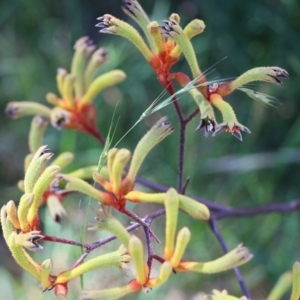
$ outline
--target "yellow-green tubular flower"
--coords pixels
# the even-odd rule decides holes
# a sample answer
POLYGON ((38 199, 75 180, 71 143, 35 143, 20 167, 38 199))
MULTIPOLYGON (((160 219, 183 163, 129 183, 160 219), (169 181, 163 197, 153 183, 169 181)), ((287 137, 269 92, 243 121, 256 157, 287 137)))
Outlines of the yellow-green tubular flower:
POLYGON ((44 138, 44 133, 49 123, 49 119, 47 118, 43 115, 36 115, 32 120, 29 135, 29 149, 31 153, 34 153, 38 151, 38 149, 42 146, 43 136, 44 138))
POLYGON ((95 172, 93 174, 93 178, 95 182, 99 184, 99 185, 103 187, 103 189, 107 191, 108 192, 113 192, 113 187, 111 183, 112 182, 107 181, 103 175, 99 173, 95 172))
POLYGON ((67 213, 58 197, 55 195, 49 195, 46 200, 49 211, 51 217, 55 222, 59 222, 67 216, 67 213))
MULTIPOLYGON (((187 24, 183 30, 183 31, 189 40, 190 40, 194 37, 202 33, 206 27, 203 21, 198 19, 195 19, 193 20, 187 24)), ((173 57, 179 57, 182 51, 180 46, 177 44, 175 48, 173 49, 172 54, 173 57)), ((177 22, 178 24, 180 23, 178 22, 177 22)))
POLYGON ((6 208, 7 216, 9 220, 14 227, 16 229, 20 229, 20 223, 17 216, 17 209, 15 204, 13 200, 11 200, 6 204, 6 208))
POLYGON ((57 156, 57 157, 51 164, 51 165, 55 165, 60 167, 62 169, 68 166, 74 159, 74 154, 70 152, 64 152, 57 156))
POLYGON ((33 201, 34 196, 33 193, 25 193, 27 194, 23 194, 20 200, 17 212, 18 214, 18 219, 20 224, 20 228, 22 231, 23 232, 28 232, 30 229, 30 225, 28 222, 27 217, 29 209, 33 201))
MULTIPOLYGON (((210 213, 208 208, 203 204, 183 195, 178 195, 179 199, 179 208, 194 218, 204 220, 208 220, 210 216, 210 213)), ((164 204, 165 198, 165 193, 152 193, 152 194, 140 192, 141 191, 132 191, 125 195, 124 198, 128 200, 133 202, 150 203, 155 203, 164 204)))
POLYGON ((281 86, 283 85, 279 78, 283 78, 288 79, 289 75, 287 71, 281 68, 274 66, 272 67, 259 67, 251 69, 247 71, 230 83, 230 88, 232 91, 250 82, 257 81, 263 81, 273 83, 281 86))
POLYGON ((153 288, 161 285, 165 283, 171 274, 173 269, 171 264, 169 261, 165 261, 161 266, 159 274, 157 278, 152 278, 146 283, 147 287, 153 288))
POLYGON ((99 76, 91 83, 86 92, 80 100, 79 102, 81 106, 88 104, 92 103, 92 102, 97 95, 103 90, 107 88, 115 85, 125 80, 126 79, 126 75, 123 71, 119 70, 113 70, 99 76))
POLYGON ((39 271, 40 267, 26 252, 20 244, 20 238, 17 238, 18 234, 16 232, 14 227, 8 219, 6 210, 6 206, 4 205, 1 210, 1 222, 3 233, 4 238, 13 257, 20 266, 31 274, 39 281, 40 275, 39 271))
POLYGON ((34 195, 33 201, 32 204, 29 209, 27 218, 30 225, 31 224, 32 224, 37 217, 38 213, 38 211, 41 201, 41 199, 44 193, 49 187, 51 183, 54 179, 61 169, 61 168, 57 166, 52 165, 48 167, 47 167, 43 173, 41 175, 36 182, 32 191, 34 195))
POLYGON ((9 220, 6 209, 6 205, 3 205, 1 209, 1 217, 0 215, 1 225, 4 239, 8 245, 8 239, 11 234, 11 233, 15 231, 15 227, 13 225, 9 220))
POLYGON ((180 17, 177 13, 173 13, 169 16, 169 20, 173 20, 174 21, 178 24, 180 24, 180 17))
POLYGON ((88 230, 106 230, 117 237, 121 243, 126 247, 124 248, 128 248, 129 238, 130 240, 130 235, 126 229, 110 212, 111 211, 104 212, 103 210, 99 210, 97 213, 97 217, 95 218, 97 222, 90 224, 93 226, 88 228, 88 230))
POLYGON ((54 106, 59 106, 60 100, 58 96, 53 93, 47 93, 46 96, 46 100, 48 103, 53 105, 54 106))
POLYGON ((147 268, 144 259, 143 249, 143 245, 140 239, 133 235, 132 234, 129 241, 128 250, 130 254, 135 268, 136 274, 136 280, 140 285, 144 285, 146 283, 147 279, 147 268))
POLYGON ((155 49, 152 49, 152 52, 154 52, 157 54, 161 54, 164 50, 164 43, 163 38, 161 34, 161 30, 159 25, 158 22, 154 21, 153 21, 148 24, 147 28, 152 37, 153 41, 154 41, 155 49))
POLYGON ((291 300, 298 300, 300 296, 300 264, 299 262, 295 262, 293 266, 292 273, 292 283, 293 281, 292 293, 290 299, 291 300))
POLYGON ((212 94, 210 97, 210 102, 221 112, 223 119, 222 123, 217 126, 216 129, 212 135, 214 136, 225 130, 226 131, 230 132, 237 138, 241 141, 242 141, 242 136, 240 131, 243 131, 250 134, 251 133, 249 129, 245 126, 239 123, 233 110, 229 103, 225 102, 220 95, 216 94, 212 94))
POLYGON ((14 238, 14 242, 15 244, 23 247, 31 251, 36 251, 41 250, 44 248, 42 246, 38 244, 38 241, 45 237, 42 235, 40 231, 31 231, 27 233, 24 233, 20 232, 20 233, 15 235, 14 238))
POLYGON ((213 108, 209 101, 206 100, 203 95, 199 90, 195 89, 190 89, 189 92, 197 104, 199 108, 200 112, 200 123, 196 129, 196 131, 198 131, 202 129, 204 129, 204 136, 206 137, 212 132, 214 132, 217 125, 217 123, 213 108))
POLYGON ((109 174, 109 181, 112 182, 113 180, 113 166, 114 160, 116 155, 119 150, 120 149, 114 148, 113 148, 109 150, 107 154, 107 166, 109 174))
MULTIPOLYGON (((57 83, 57 86, 60 94, 63 96, 64 90, 64 81, 67 74, 67 70, 66 70, 62 68, 58 68, 57 71, 56 79, 57 83)), ((48 102, 52 103, 53 99, 56 103, 57 99, 54 98, 54 96, 47 94, 46 98, 48 102)))
POLYGON ((43 115, 47 118, 50 118, 51 111, 52 110, 47 107, 41 104, 33 102, 23 101, 25 102, 12 102, 8 103, 6 107, 5 112, 7 116, 13 119, 16 119, 24 116, 33 115, 43 115))
POLYGON ((41 174, 44 170, 46 166, 48 161, 53 155, 47 147, 48 146, 43 146, 38 149, 38 150, 34 155, 27 169, 25 174, 24 183, 25 193, 31 193, 37 181, 41 174))
POLYGON ((57 277, 53 283, 53 285, 62 284, 68 282, 73 279, 83 274, 100 268, 109 267, 126 268, 126 263, 130 262, 130 256, 126 254, 127 250, 123 247, 121 247, 116 251, 98 256, 83 263, 71 270, 60 273, 57 277))
POLYGON ((121 149, 115 154, 112 167, 112 178, 111 185, 112 183, 113 192, 116 193, 118 192, 121 186, 122 180, 122 176, 124 169, 124 168, 131 157, 131 154, 129 150, 125 149, 121 149))
POLYGON ((84 94, 84 72, 87 62, 88 58, 95 49, 95 46, 91 43, 90 38, 86 36, 81 38, 76 42, 74 47, 75 51, 72 62, 71 69, 71 74, 76 78, 75 87, 75 93, 76 99, 80 99, 84 94))
POLYGON ((68 110, 63 109, 60 107, 54 107, 51 111, 51 115, 50 117, 51 121, 51 125, 55 128, 59 130, 63 129, 62 128, 62 124, 67 125, 69 124, 72 117, 71 116, 70 112, 66 111, 68 110))
POLYGON ((191 271, 203 273, 208 273, 208 274, 221 272, 244 264, 248 262, 253 256, 248 249, 244 247, 241 244, 223 256, 213 261, 208 262, 204 263, 198 262, 186 262, 188 261, 181 262, 177 269, 180 271, 191 271))
POLYGON ((24 180, 20 180, 17 182, 17 186, 20 191, 24 192, 24 180))
POLYGON ((191 235, 189 230, 187 227, 183 227, 178 233, 176 241, 176 245, 174 253, 171 259, 170 260, 172 267, 177 268, 180 263, 180 262, 188 244, 190 240, 191 235))
POLYGON ((153 55, 140 35, 137 31, 137 30, 127 23, 116 18, 111 15, 107 14, 103 16, 96 19, 100 21, 96 26, 97 27, 101 28, 99 32, 103 33, 107 33, 119 35, 129 40, 141 53, 145 58, 148 62, 152 59, 153 55))
POLYGON ((82 300, 114 300, 119 299, 129 294, 140 291, 142 288, 142 286, 138 284, 135 280, 134 280, 124 286, 108 289, 101 290, 87 291, 83 291, 79 292, 79 299, 82 300))
POLYGON ((76 77, 72 74, 67 74, 64 79, 63 84, 63 98, 65 101, 68 107, 69 108, 73 109, 75 106, 75 100, 73 92, 76 79, 76 77))
POLYGON ((41 265, 40 281, 43 288, 47 288, 51 286, 52 282, 51 279, 50 274, 52 270, 53 265, 52 264, 52 260, 50 259, 46 259, 48 260, 43 261, 41 265))
POLYGON ((235 297, 227 294, 229 293, 226 290, 220 291, 214 289, 212 292, 213 293, 212 295, 208 295, 204 296, 204 299, 209 300, 246 300, 248 299, 244 296, 240 298, 235 297))
POLYGON ((281 275, 273 288, 269 294, 266 300, 281 300, 284 295, 290 288, 292 285, 292 273, 290 272, 285 272, 285 273, 281 275))
POLYGON ((102 204, 106 204, 105 200, 106 200, 104 193, 96 189, 92 186, 83 180, 69 175, 65 175, 61 174, 61 175, 56 176, 56 178, 52 183, 50 187, 50 190, 58 193, 75 192, 79 192, 87 195, 94 199, 95 199, 102 204))
MULTIPOLYGON (((204 76, 202 76, 202 72, 199 67, 195 53, 192 45, 190 40, 186 34, 178 24, 178 23, 173 20, 166 20, 162 22, 165 24, 161 26, 162 34, 173 39, 180 48, 188 63, 192 73, 194 79, 195 78, 199 77, 199 83, 203 82, 204 76)), ((171 52, 171 56, 177 58, 180 54, 180 52, 174 48, 175 52, 171 52)))
POLYGON ((178 195, 175 189, 171 188, 167 191, 165 199, 166 221, 166 225, 165 234, 166 236, 164 252, 164 257, 167 261, 168 260, 173 256, 174 250, 174 243, 177 225, 179 202, 178 195))
POLYGON ((143 137, 139 142, 134 151, 129 169, 126 179, 131 183, 134 183, 137 173, 140 167, 146 156, 156 144, 157 144, 174 131, 174 129, 169 122, 167 117, 163 117, 157 121, 152 127, 143 137))
POLYGON ((154 42, 148 30, 148 25, 150 21, 147 15, 143 9, 140 5, 138 1, 134 0, 126 0, 128 1, 124 1, 124 5, 122 7, 123 11, 137 23, 141 28, 147 39, 152 52, 154 52, 155 48, 154 42))
POLYGON ((103 63, 107 61, 108 57, 108 54, 106 48, 102 47, 98 49, 92 54, 92 55, 91 59, 89 61, 85 70, 84 76, 85 84, 85 90, 91 83, 98 70, 102 65, 103 63))
MULTIPOLYGON (((29 153, 31 154, 27 154, 24 160, 24 171, 26 175, 26 172, 30 164, 30 163, 32 160, 34 156, 34 153, 29 153)), ((23 184, 24 186, 24 183, 23 184)))
MULTIPOLYGON (((97 169, 97 165, 91 165, 93 166, 89 166, 77 169, 67 174, 70 176, 71 176, 83 179, 89 179, 93 178, 93 174, 97 169)), ((106 166, 103 166, 101 169, 100 173, 107 179, 109 178, 109 175, 108 170, 106 166)))

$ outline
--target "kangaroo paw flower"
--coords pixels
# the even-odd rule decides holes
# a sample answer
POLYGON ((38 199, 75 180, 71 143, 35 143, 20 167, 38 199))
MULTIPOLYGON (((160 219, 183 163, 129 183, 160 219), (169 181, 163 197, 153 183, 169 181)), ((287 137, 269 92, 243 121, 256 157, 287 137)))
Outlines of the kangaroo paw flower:
MULTIPOLYGON (((186 59, 188 63, 194 78, 199 77, 199 84, 206 81, 205 77, 199 67, 195 53, 193 47, 189 38, 176 21, 172 20, 165 20, 161 27, 163 35, 172 38, 180 48, 186 59)), ((170 55, 175 57, 173 58, 178 58, 180 53, 176 47, 175 47, 173 51, 170 55)))
POLYGON ((220 95, 216 94, 212 94, 211 96, 210 94, 210 100, 213 105, 219 109, 221 113, 223 118, 223 122, 217 126, 213 134, 214 137, 216 135, 223 131, 226 131, 231 133, 237 138, 241 141, 242 141, 242 136, 240 131, 243 131, 250 134, 251 133, 249 129, 245 126, 239 123, 234 112, 232 108, 228 103, 224 101, 220 95))
POLYGON ((146 283, 147 279, 147 275, 148 269, 145 263, 144 258, 143 249, 143 245, 139 238, 135 236, 131 236, 131 237, 129 241, 128 250, 132 258, 133 262, 136 272, 136 281, 142 286, 146 283))
POLYGON ((292 292, 290 299, 291 300, 295 300, 299 299, 300 295, 300 264, 299 262, 295 262, 293 266, 292 273, 292 279, 293 283, 292 292))
POLYGON ((245 126, 239 123, 231 122, 227 122, 229 123, 222 123, 218 125, 217 126, 213 134, 211 135, 215 136, 223 131, 230 132, 234 136, 241 141, 243 140, 242 137, 242 135, 240 131, 243 131, 249 134, 251 134, 251 131, 245 126))
POLYGON ((192 262, 184 261, 179 264, 178 269, 180 271, 192 271, 202 273, 207 273, 209 274, 214 273, 218 273, 244 264, 248 262, 253 256, 246 247, 243 247, 241 243, 240 245, 223 256, 213 261, 204 263, 198 262, 192 262))
POLYGON ((20 223, 17 214, 17 209, 15 204, 13 200, 11 200, 6 204, 6 208, 7 216, 9 220, 14 227, 16 229, 20 229, 20 223))
POLYGON ((287 71, 281 68, 273 66, 275 67, 259 67, 251 69, 244 73, 234 80, 230 82, 226 82, 219 85, 216 93, 224 97, 228 96, 230 94, 235 90, 248 83, 256 81, 263 81, 273 83, 282 86, 283 84, 279 78, 289 79, 289 75, 287 71))
POLYGON ((147 61, 149 61, 152 59, 153 55, 138 32, 132 26, 127 23, 116 18, 111 15, 107 14, 103 16, 96 19, 100 21, 97 25, 95 26, 100 28, 99 32, 103 33, 107 33, 119 35, 127 39, 134 44, 136 48, 140 51, 147 61))
POLYGON ((146 134, 140 141, 136 147, 135 151, 134 151, 129 169, 126 179, 127 180, 132 183, 135 181, 136 175, 139 169, 147 154, 151 151, 153 147, 174 131, 174 129, 166 117, 162 117, 164 118, 159 119, 155 124, 146 134))
POLYGON ((59 223, 62 219, 66 218, 67 214, 67 213, 63 206, 61 202, 61 199, 57 196, 59 195, 50 194, 46 199, 47 206, 51 217, 54 221, 59 223))
POLYGON ((33 115, 43 115, 48 118, 50 118, 51 110, 47 107, 41 104, 33 102, 23 101, 25 102, 10 102, 6 107, 5 112, 7 116, 13 119, 16 119, 24 116, 33 115))
POLYGON ((292 286, 292 274, 290 271, 282 274, 279 278, 274 287, 273 287, 266 300, 277 300, 282 299, 283 296, 289 291, 291 286, 292 286))
POLYGON ((49 123, 49 118, 48 118, 43 115, 36 115, 32 120, 31 126, 29 134, 29 149, 31 153, 35 153, 42 145, 42 143, 45 131, 49 123))
POLYGON ((150 21, 147 15, 137 0, 124 0, 122 8, 124 12, 136 22, 141 28, 146 37, 152 52, 154 52, 155 47, 153 39, 149 32, 148 28, 147 27, 150 22, 150 21))
POLYGON ((45 169, 45 170, 41 175, 36 182, 32 191, 34 195, 33 201, 32 204, 29 209, 27 217, 28 221, 32 228, 36 229, 37 227, 36 221, 38 220, 38 210, 41 203, 42 197, 44 193, 48 190, 51 183, 59 172, 60 171, 60 167, 56 166, 50 166, 45 169))
POLYGON ((24 188, 26 193, 31 193, 40 175, 44 170, 46 167, 47 163, 53 155, 47 147, 48 146, 41 146, 34 155, 26 171, 24 181, 24 188))
POLYGON ((165 234, 166 238, 164 252, 164 258, 167 260, 171 259, 174 253, 174 241, 176 232, 178 215, 179 203, 179 199, 176 190, 171 188, 167 191, 165 201, 166 219, 166 223, 165 234))
POLYGON ((235 297, 227 294, 229 293, 226 290, 220 291, 214 289, 212 292, 212 295, 207 295, 203 298, 209 300, 246 300, 248 299, 244 296, 240 298, 235 297))
POLYGON ((20 244, 20 239, 12 224, 9 220, 7 215, 6 206, 4 205, 1 209, 1 217, 0 217, 3 233, 4 238, 9 249, 12 255, 15 260, 23 269, 27 271, 31 274, 38 280, 40 279, 40 267, 27 253, 20 244))
POLYGON ((50 259, 46 259, 48 260, 43 261, 41 265, 41 269, 40 280, 42 287, 46 289, 51 286, 53 280, 50 274, 50 273, 52 270, 53 265, 52 264, 52 260, 50 259))
POLYGON ((62 284, 66 283, 75 278, 85 273, 101 268, 107 267, 111 267, 126 268, 126 263, 130 262, 130 256, 126 254, 127 250, 123 247, 119 247, 121 248, 116 251, 98 256, 83 263, 73 269, 60 273, 57 277, 53 283, 53 285, 62 284))
POLYGON ((52 109, 51 116, 51 125, 55 128, 59 130, 60 130, 64 127, 72 126, 71 125, 72 116, 71 113, 66 110, 59 107, 56 107, 52 109))
POLYGON ((99 210, 97 213, 97 217, 95 218, 97 222, 90 224, 93 227, 89 227, 88 230, 106 230, 116 236, 126 248, 128 248, 129 238, 130 240, 130 235, 124 226, 108 211, 99 210))
POLYGON ((170 262, 173 268, 177 268, 180 263, 180 262, 188 244, 190 240, 191 235, 189 230, 187 227, 183 227, 178 233, 176 241, 176 245, 174 253, 171 259, 170 258, 170 262))
POLYGON ((36 251, 41 250, 44 248, 42 246, 37 243, 44 238, 44 234, 43 236, 40 231, 31 231, 27 233, 19 233, 19 234, 15 236, 15 240, 14 240, 16 244, 25 248, 31 251, 36 251))
POLYGON ((165 283, 168 279, 171 274, 173 269, 171 263, 167 261, 165 261, 161 266, 159 274, 157 278, 152 278, 149 280, 148 281, 146 285, 147 287, 152 288, 157 287, 165 283))
POLYGON ((61 175, 63 174, 56 176, 55 180, 52 181, 50 188, 50 190, 59 194, 71 192, 80 192, 87 195, 105 205, 110 205, 111 203, 111 197, 107 194, 100 191, 99 191, 89 184, 83 180, 69 175, 61 175))

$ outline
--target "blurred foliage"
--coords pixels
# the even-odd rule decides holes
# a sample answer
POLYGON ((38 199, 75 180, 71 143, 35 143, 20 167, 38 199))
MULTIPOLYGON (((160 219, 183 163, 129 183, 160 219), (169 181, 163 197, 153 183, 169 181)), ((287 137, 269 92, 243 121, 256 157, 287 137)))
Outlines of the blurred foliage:
MULTIPOLYGON (((253 86, 259 91, 270 94, 280 99, 282 104, 276 109, 254 102, 238 91, 230 97, 230 101, 235 109, 240 121, 252 130, 252 135, 245 135, 243 144, 229 134, 221 134, 214 138, 204 138, 202 132, 193 132, 198 123, 197 118, 189 125, 186 150, 185 175, 192 177, 187 193, 235 207, 244 207, 276 202, 285 202, 299 198, 300 126, 300 87, 299 83, 300 67, 300 2, 296 0, 254 0, 250 1, 192 0, 159 1, 141 0, 142 5, 151 18, 160 22, 173 12, 180 13, 183 25, 193 18, 202 18, 206 24, 206 32, 193 40, 200 66, 203 71, 227 55, 208 79, 234 77, 253 67, 276 65, 286 69, 290 74, 290 80, 285 81, 282 88, 265 83, 253 86), (263 159, 253 167, 248 155, 265 153, 267 160, 263 159), (246 158, 237 162, 240 157, 246 158)), ((108 89, 97 98, 98 119, 97 123, 103 134, 107 133, 116 103, 118 102, 116 114, 120 118, 115 137, 116 141, 133 125, 144 109, 163 91, 152 70, 133 46, 127 41, 115 36, 99 34, 94 26, 98 16, 109 13, 123 19, 128 19, 121 9, 121 0, 99 1, 2 0, 0 4, 0 86, 1 94, 0 149, 1 205, 11 199, 17 200, 20 195, 15 183, 23 176, 23 160, 28 151, 27 138, 31 117, 13 121, 5 117, 3 111, 8 101, 29 100, 45 103, 45 93, 56 92, 55 76, 57 67, 69 67, 74 42, 81 36, 88 35, 100 46, 107 46, 110 59, 103 71, 116 67, 126 71, 128 79, 116 88, 108 89)), ((221 230, 230 248, 242 241, 256 256, 241 270, 254 299, 263 299, 282 272, 291 269, 294 260, 299 260, 298 214, 281 215, 274 214, 240 219, 229 219, 219 222, 221 230)), ((208 277, 194 274, 172 276, 171 281, 160 289, 138 296, 138 299, 190 299, 198 290, 209 292, 212 287, 227 288, 232 294, 240 291, 232 271, 208 277), (178 289, 175 297, 174 288, 178 289)), ((176 187, 178 142, 178 130, 154 150, 147 159, 139 175, 144 176, 165 185, 176 187)), ((79 133, 66 130, 61 133, 49 128, 46 142, 55 153, 66 150, 75 152, 77 158, 72 168, 97 163, 101 149, 96 141, 79 133)), ((21 274, 2 242, 0 246, 1 268, 0 279, 1 299, 28 299, 30 293, 39 290, 34 281, 21 274)), ((190 255, 204 260, 219 256, 222 252, 208 226, 192 221, 181 213, 181 223, 192 227, 193 238, 189 250, 190 255)), ((118 145, 133 150, 137 142, 152 122, 151 118, 140 124, 118 145)), ((78 225, 72 219, 78 210, 80 197, 69 201, 71 227, 66 221, 57 232, 70 234, 78 225)), ((195 110, 193 100, 187 95, 180 99, 186 113, 195 110)), ((178 125, 173 107, 169 106, 160 113, 168 115, 176 128, 178 125)), ((183 59, 176 65, 176 69, 189 73, 187 64, 183 59)), ((57 256, 56 251, 63 252, 58 245, 51 245, 52 257, 57 256)), ((136 212, 142 215, 153 209, 146 206, 136 212)), ((74 260, 78 254, 78 248, 69 256, 74 260)), ((163 229, 162 220, 155 223, 155 227, 163 229)), ((45 224, 46 228, 61 227, 51 224, 45 224)), ((42 293, 38 293, 35 299, 42 299, 42 293)), ((111 285, 112 281, 108 280, 104 284, 111 285)), ((65 260, 62 264, 73 263, 65 260)), ((98 286, 94 277, 94 287, 98 286)))

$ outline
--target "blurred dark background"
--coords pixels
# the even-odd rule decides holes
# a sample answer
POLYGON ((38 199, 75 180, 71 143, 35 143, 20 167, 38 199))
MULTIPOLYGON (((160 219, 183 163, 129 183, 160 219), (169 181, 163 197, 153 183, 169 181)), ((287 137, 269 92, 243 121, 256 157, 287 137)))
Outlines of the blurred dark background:
MULTIPOLYGON (((296 0, 242 1, 193 0, 179 1, 152 1, 140 0, 141 4, 151 19, 160 22, 165 19, 173 12, 180 14, 182 27, 195 17, 204 20, 206 28, 203 34, 192 39, 201 69, 204 71, 221 59, 227 56, 208 77, 209 79, 234 77, 253 67, 275 65, 287 69, 291 78, 281 87, 265 83, 252 85, 256 90, 277 97, 281 103, 277 109, 255 102, 239 91, 227 98, 234 108, 240 121, 252 131, 251 135, 244 134, 242 143, 229 134, 223 133, 214 138, 204 138, 202 132, 194 132, 198 119, 193 120, 188 129, 186 151, 185 176, 192 178, 187 193, 235 207, 249 207, 270 203, 281 203, 299 199, 300 127, 300 86, 299 82, 300 66, 300 2, 296 0)), ((80 36, 88 35, 100 46, 106 46, 109 50, 109 60, 101 71, 117 68, 124 70, 128 77, 125 82, 101 94, 96 100, 98 117, 97 124, 105 135, 108 131, 115 104, 119 100, 116 114, 120 119, 115 137, 116 141, 130 128, 149 105, 162 91, 153 71, 137 50, 127 41, 118 36, 99 34, 95 25, 99 16, 108 13, 132 23, 121 9, 121 0, 99 1, 2 0, 0 4, 0 114, 0 170, 1 206, 12 198, 17 202, 21 194, 16 187, 17 181, 23 177, 23 160, 28 151, 27 138, 31 120, 29 117, 13 121, 4 116, 5 105, 11 101, 29 100, 45 103, 45 93, 57 92, 55 78, 57 67, 69 68, 75 42, 80 36)), ((299 218, 297 212, 286 215, 273 214, 239 219, 228 219, 218 222, 230 249, 242 242, 249 247, 256 257, 241 269, 254 299, 264 299, 280 275, 291 268, 294 261, 299 260, 299 218)), ((192 295, 199 291, 209 292, 212 288, 227 289, 232 293, 240 293, 232 271, 223 274, 211 276, 185 276, 185 281, 180 280, 180 275, 173 276, 172 283, 161 288, 163 296, 154 299, 191 299, 192 295), (176 286, 181 292, 172 298, 169 293, 176 286)), ((169 186, 176 186, 178 130, 148 155, 139 175, 169 186)), ((71 168, 97 163, 101 149, 95 140, 80 133, 66 130, 59 132, 49 127, 46 136, 46 143, 57 153, 64 151, 74 151, 77 157, 71 168)), ((193 234, 189 252, 197 260, 211 259, 222 254, 216 239, 205 224, 199 224, 182 215, 181 225, 189 225, 193 234)), ((16 282, 23 277, 2 242, 0 250, 1 263, 4 267, 2 283, 5 277, 14 274, 16 282)), ((137 142, 157 115, 136 126, 119 146, 133 150, 137 142)), ((187 95, 180 100, 186 113, 192 112, 195 108, 193 100, 187 95)), ((175 127, 179 128, 173 107, 169 106, 159 113, 168 115, 175 127)), ((182 58, 174 68, 189 73, 186 61, 182 58)), ((147 209, 137 212, 147 214, 147 209)))

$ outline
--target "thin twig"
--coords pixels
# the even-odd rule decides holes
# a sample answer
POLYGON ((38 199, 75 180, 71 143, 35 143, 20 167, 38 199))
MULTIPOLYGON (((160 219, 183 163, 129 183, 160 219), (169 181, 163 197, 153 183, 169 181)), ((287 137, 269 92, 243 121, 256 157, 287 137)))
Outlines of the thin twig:
POLYGON ((151 236, 152 237, 159 243, 161 243, 160 240, 159 240, 151 229, 147 222, 146 222, 137 215, 131 211, 124 208, 122 211, 122 213, 126 214, 128 216, 145 228, 148 228, 149 232, 151 236))
MULTIPOLYGON (((208 223, 209 223, 210 227, 218 240, 224 252, 224 253, 228 253, 229 251, 225 241, 221 233, 217 223, 215 219, 211 217, 208 223)), ((248 290, 245 283, 242 275, 239 269, 240 268, 235 267, 233 270, 243 293, 247 298, 249 300, 251 300, 251 298, 248 290)))
POLYGON ((42 234, 44 235, 44 236, 42 240, 45 241, 49 242, 53 242, 67 244, 75 246, 78 246, 83 247, 83 244, 79 242, 71 240, 64 238, 56 237, 42 234))
MULTIPOLYGON (((75 262, 71 268, 74 268, 83 262, 90 252, 98 248, 107 243, 116 239, 116 236, 112 235, 95 242, 89 244, 85 244, 84 247, 86 249, 79 259, 75 262)), ((158 217, 164 214, 166 210, 162 209, 155 212, 149 215, 144 218, 144 223, 145 221, 146 225, 150 226, 153 220, 158 217)), ((138 228, 143 225, 138 223, 134 223, 126 228, 127 231, 130 232, 138 228)))
POLYGON ((199 108, 196 109, 184 120, 185 124, 188 124, 193 118, 199 114, 199 108))
POLYGON ((183 175, 184 155, 185 147, 186 125, 184 117, 180 106, 177 97, 173 94, 175 94, 174 86, 171 82, 169 85, 168 83, 167 89, 170 95, 174 95, 174 96, 172 100, 176 111, 178 116, 180 128, 179 139, 179 145, 178 164, 178 168, 177 187, 177 191, 182 194, 183 179, 183 175))
POLYGON ((275 203, 264 205, 252 207, 240 208, 231 209, 230 211, 224 211, 214 214, 214 218, 217 220, 230 217, 247 217, 255 215, 274 213, 284 213, 300 211, 300 200, 296 200, 286 203, 275 203))

